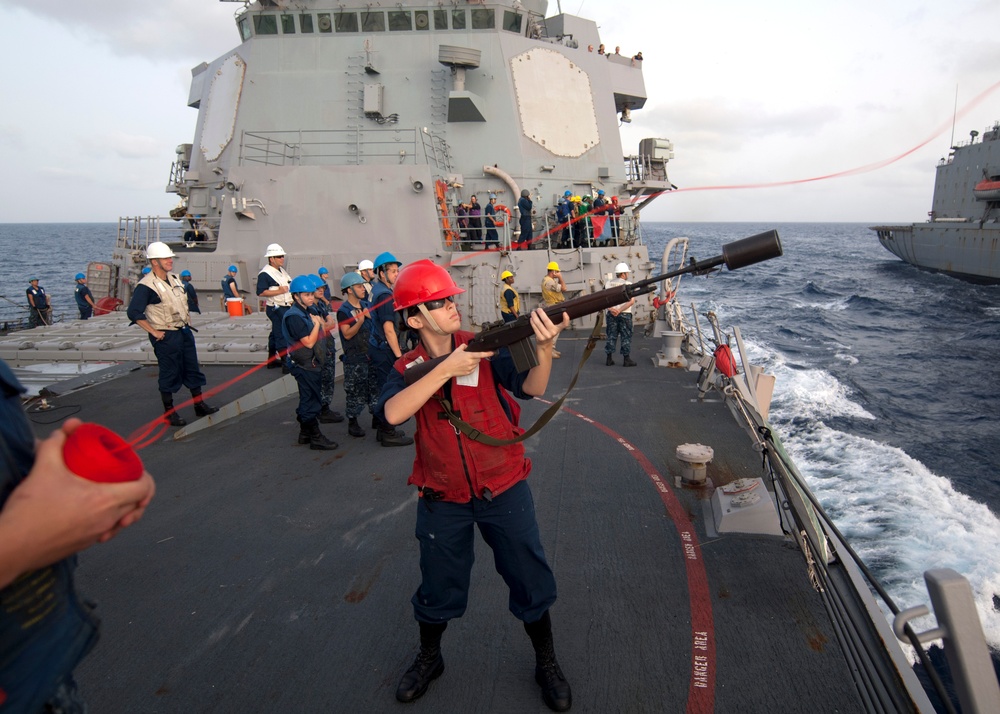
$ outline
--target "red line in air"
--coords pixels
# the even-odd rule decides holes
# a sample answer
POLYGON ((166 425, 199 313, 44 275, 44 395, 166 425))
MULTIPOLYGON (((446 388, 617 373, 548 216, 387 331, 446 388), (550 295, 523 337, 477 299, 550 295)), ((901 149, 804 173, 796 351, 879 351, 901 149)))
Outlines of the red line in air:
MULTIPOLYGON (((679 188, 638 197, 632 200, 646 200, 658 195, 702 191, 760 189, 801 184, 862 174, 886 167, 921 149, 948 129, 953 121, 963 117, 1000 87, 1000 80, 977 95, 956 112, 954 118, 943 122, 924 140, 901 154, 854 168, 817 176, 783 181, 679 188)), ((135 431, 127 441, 138 450, 158 440, 168 426, 164 417, 159 417, 135 431)), ((267 362, 257 365, 224 383, 206 391, 203 396, 208 397, 218 394, 255 371, 265 367, 267 362)), ((499 245, 459 257, 443 267, 449 267, 460 262, 473 259, 485 253, 501 252, 499 245)), ((561 232, 568 223, 561 223, 531 239, 531 243, 542 240, 557 232, 561 232)), ((175 410, 194 404, 192 399, 175 406, 175 410)), ((575 223, 586 216, 580 216, 569 221, 575 223)), ((285 352, 271 359, 284 359, 285 352)), ((371 307, 375 310, 389 299, 371 307)), ((352 318, 342 324, 351 324, 352 318)), ((595 213, 593 208, 587 215, 595 213)))

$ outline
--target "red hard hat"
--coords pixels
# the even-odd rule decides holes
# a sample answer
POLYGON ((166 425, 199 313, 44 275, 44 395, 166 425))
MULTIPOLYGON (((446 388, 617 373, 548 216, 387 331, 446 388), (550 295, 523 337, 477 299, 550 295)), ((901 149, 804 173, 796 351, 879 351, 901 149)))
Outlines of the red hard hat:
POLYGON ((394 310, 403 310, 425 302, 454 296, 465 291, 458 287, 447 270, 428 259, 424 259, 409 264, 401 269, 393 286, 394 310))

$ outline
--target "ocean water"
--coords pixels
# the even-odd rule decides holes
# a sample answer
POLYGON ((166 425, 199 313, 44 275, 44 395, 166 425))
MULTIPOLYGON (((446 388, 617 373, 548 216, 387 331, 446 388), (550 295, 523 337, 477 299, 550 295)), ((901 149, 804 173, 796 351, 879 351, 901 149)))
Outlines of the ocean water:
MULTIPOLYGON (((950 567, 969 578, 987 639, 996 654, 1000 651, 1000 617, 993 600, 1000 592, 1000 373, 995 360, 1000 344, 1000 286, 983 286, 913 268, 886 251, 865 224, 654 223, 643 226, 651 257, 658 261, 668 239, 686 235, 698 260, 721 254, 720 245, 775 227, 781 237, 784 255, 768 262, 703 278, 682 278, 679 294, 683 304, 695 303, 700 313, 715 310, 722 326, 739 326, 751 359, 777 378, 770 419, 820 502, 901 608, 929 602, 922 573, 929 568, 950 567)), ((915 623, 920 630, 933 624, 926 618, 915 623)))
POLYGON ((25 318, 28 314, 26 292, 31 277, 39 277, 39 284, 49 296, 52 306, 54 320, 80 318, 74 298, 75 275, 80 272, 86 273, 87 264, 92 261, 105 262, 110 260, 115 242, 117 223, 43 224, 0 224, 0 249, 4 258, 0 262, 0 323, 25 318))
MULTIPOLYGON (((779 230, 785 255, 735 272, 681 278, 679 298, 685 305, 694 302, 700 313, 715 310, 723 326, 739 325, 752 359, 777 377, 770 419, 816 495, 901 608, 929 602, 922 574, 928 568, 951 567, 970 579, 988 642, 1000 653, 1000 615, 993 603, 1000 590, 1000 435, 996 418, 1000 397, 1000 372, 994 360, 1000 344, 1000 286, 983 286, 915 269, 886 252, 865 224, 652 223, 644 226, 645 240, 655 261, 670 237, 687 236, 694 256, 702 260, 720 254, 722 244, 773 228, 779 230)), ((117 225, 110 224, 0 224, 0 321, 25 315, 27 279, 35 275, 51 296, 55 315, 76 320, 73 274, 85 271, 87 262, 109 260, 117 225)), ((917 629, 931 626, 918 620, 917 629)))

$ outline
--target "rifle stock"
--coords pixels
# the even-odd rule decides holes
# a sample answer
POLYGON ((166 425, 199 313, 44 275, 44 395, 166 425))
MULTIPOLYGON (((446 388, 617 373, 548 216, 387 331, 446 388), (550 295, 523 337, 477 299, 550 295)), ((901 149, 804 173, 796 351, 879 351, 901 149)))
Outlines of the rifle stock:
MULTIPOLYGON (((696 261, 676 270, 627 285, 618 286, 581 296, 544 308, 545 314, 554 322, 562 322, 563 313, 569 314, 570 319, 577 319, 626 302, 636 296, 654 291, 657 284, 667 279, 688 273, 703 274, 723 264, 731 271, 782 255, 782 249, 779 237, 774 229, 753 236, 723 245, 721 255, 702 261, 696 261)), ((467 350, 471 352, 492 352, 506 346, 510 348, 518 371, 524 371, 538 364, 529 340, 533 335, 529 314, 519 316, 514 322, 489 324, 467 344, 467 350)), ((434 369, 446 356, 423 362, 409 364, 405 374, 405 383, 410 385, 434 369)))

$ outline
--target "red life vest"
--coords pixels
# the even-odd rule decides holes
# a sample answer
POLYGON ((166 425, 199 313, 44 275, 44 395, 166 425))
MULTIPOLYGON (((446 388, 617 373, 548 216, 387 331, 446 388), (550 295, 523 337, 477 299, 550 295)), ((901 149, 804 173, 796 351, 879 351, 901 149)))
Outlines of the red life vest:
MULTIPOLYGON (((456 430, 448 419, 439 401, 445 395, 443 387, 415 414, 417 428, 414 436, 416 454, 412 473, 407 483, 434 491, 436 500, 464 503, 474 497, 483 498, 486 489, 495 497, 528 476, 531 466, 522 443, 496 447, 474 441, 456 430)), ((500 395, 490 361, 484 359, 480 364, 478 385, 474 387, 459 386, 453 378, 451 385, 451 409, 458 417, 483 433, 499 439, 512 439, 525 431, 513 424, 500 403, 500 395)), ((402 374, 406 365, 420 357, 427 361, 429 357, 422 345, 400 357, 393 366, 402 374)), ((462 331, 453 335, 456 346, 469 342, 474 333, 462 331)))

